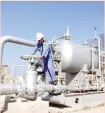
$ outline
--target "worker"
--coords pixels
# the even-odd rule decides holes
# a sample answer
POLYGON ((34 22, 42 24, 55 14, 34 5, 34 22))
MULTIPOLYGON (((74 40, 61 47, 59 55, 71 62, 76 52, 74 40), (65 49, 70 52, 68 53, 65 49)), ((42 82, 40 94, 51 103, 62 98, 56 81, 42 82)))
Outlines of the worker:
POLYGON ((37 33, 36 36, 37 46, 36 44, 36 49, 35 49, 33 54, 31 55, 34 55, 38 50, 40 53, 41 56, 43 52, 43 47, 44 37, 43 39, 44 35, 41 33, 37 33))
POLYGON ((33 54, 33 55, 38 51, 39 51, 41 56, 40 57, 40 58, 43 62, 44 66, 43 71, 45 73, 47 82, 51 84, 55 84, 56 86, 57 83, 54 69, 53 64, 52 55, 52 51, 51 46, 49 43, 48 46, 46 48, 46 50, 45 48, 43 52, 44 35, 41 33, 37 33, 36 35, 36 39, 37 43, 36 48, 33 54))

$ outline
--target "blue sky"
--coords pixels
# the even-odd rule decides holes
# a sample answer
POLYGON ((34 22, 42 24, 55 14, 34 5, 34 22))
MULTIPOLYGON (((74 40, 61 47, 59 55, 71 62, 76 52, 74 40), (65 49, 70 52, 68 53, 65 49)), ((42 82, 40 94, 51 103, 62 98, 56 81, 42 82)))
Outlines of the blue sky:
MULTIPOLYGON (((2 2, 2 6, 1 10, 2 14, 1 20, 2 18, 2 35, 10 35, 22 38, 29 40, 35 40, 35 36, 37 32, 41 32, 45 34, 46 39, 50 40, 53 36, 63 36, 66 30, 66 26, 69 25, 70 29, 71 37, 72 40, 77 40, 81 43, 83 43, 86 39, 91 38, 94 34, 94 30, 92 29, 96 26, 98 28, 98 32, 99 34, 104 32, 104 2, 2 2)), ((26 60, 25 62, 20 59, 20 56, 25 54, 29 54, 33 52, 33 48, 24 46, 8 43, 5 45, 4 52, 4 62, 9 65, 10 69, 12 65, 17 64, 26 64, 26 60)))

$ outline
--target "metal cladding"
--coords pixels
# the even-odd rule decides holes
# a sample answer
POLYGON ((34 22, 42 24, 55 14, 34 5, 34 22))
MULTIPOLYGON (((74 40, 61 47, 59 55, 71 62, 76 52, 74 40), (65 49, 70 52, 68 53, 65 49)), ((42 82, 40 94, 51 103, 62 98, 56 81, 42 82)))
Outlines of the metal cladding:
MULTIPOLYGON (((92 67, 92 51, 90 47, 82 45, 72 42, 68 40, 62 40, 60 44, 61 60, 61 64, 62 72, 72 73, 76 73, 80 71, 82 69, 84 64, 87 64, 88 69, 90 70, 92 67)), ((94 66, 97 70, 98 66, 98 54, 94 49, 94 56, 93 54, 94 58, 94 66)))

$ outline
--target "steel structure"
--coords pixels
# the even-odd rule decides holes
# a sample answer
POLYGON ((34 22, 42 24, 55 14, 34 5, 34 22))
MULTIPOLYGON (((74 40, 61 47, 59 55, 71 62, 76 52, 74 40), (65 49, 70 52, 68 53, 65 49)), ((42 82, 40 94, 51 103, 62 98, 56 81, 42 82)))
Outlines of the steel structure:
MULTIPOLYGON (((66 105, 69 106, 73 106, 82 105, 84 100, 82 98, 83 95, 85 95, 84 99, 86 100, 85 104, 93 102, 105 101, 103 100, 104 94, 104 83, 105 83, 104 79, 105 79, 103 67, 104 67, 104 53, 105 52, 100 49, 101 42, 100 44, 100 38, 98 35, 93 38, 86 41, 88 42, 83 45, 76 43, 72 42, 70 39, 69 31, 67 28, 67 35, 64 36, 56 39, 56 43, 54 42, 50 43, 52 46, 53 56, 53 62, 56 74, 57 80, 57 85, 50 84, 46 83, 46 79, 42 80, 40 81, 42 82, 38 82, 38 77, 41 72, 41 75, 44 75, 44 73, 39 71, 40 70, 35 70, 35 63, 39 61, 39 57, 31 55, 27 55, 21 56, 21 59, 28 61, 29 61, 28 68, 28 69, 25 76, 23 76, 23 80, 17 83, 18 82, 7 84, 0 84, 0 93, 3 95, 17 94, 18 96, 29 100, 36 100, 38 96, 41 96, 42 100, 47 100, 53 103, 66 105), (95 40, 94 39, 98 41, 98 45, 93 45, 93 43, 91 47, 88 46, 89 41, 95 40), (91 100, 93 96, 96 98, 100 98, 95 100, 91 100)), ((6 42, 10 42, 18 44, 20 44, 33 47, 35 44, 34 42, 12 37, 6 36, 8 37, 3 37, 1 38, 0 47, 0 68, 2 67, 2 63, 3 49, 4 45, 6 42)))

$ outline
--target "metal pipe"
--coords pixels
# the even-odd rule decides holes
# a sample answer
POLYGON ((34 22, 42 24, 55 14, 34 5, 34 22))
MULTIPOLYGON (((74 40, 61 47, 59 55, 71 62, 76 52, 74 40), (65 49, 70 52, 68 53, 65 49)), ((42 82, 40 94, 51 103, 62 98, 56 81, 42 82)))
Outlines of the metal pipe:
MULTIPOLYGON (((29 46, 34 47, 35 46, 35 42, 26 40, 24 39, 17 38, 12 36, 4 36, 0 38, 0 72, 2 67, 2 62, 3 52, 4 44, 7 42, 16 43, 17 44, 29 46)), ((1 81, 1 75, 0 77, 0 83, 1 81)))
POLYGON ((65 85, 54 85, 47 84, 43 85, 37 85, 37 88, 36 92, 49 92, 60 93, 67 90, 67 86, 65 85))
POLYGON ((94 69, 94 49, 92 44, 92 72, 94 69))
MULTIPOLYGON (((0 94, 2 95, 6 95, 18 93, 20 92, 20 89, 17 84, 6 84, 2 83, 4 84, 0 84, 0 94)), ((36 95, 31 96, 29 95, 24 94, 26 95, 21 94, 23 95, 21 95, 19 96, 27 99, 30 100, 36 100, 36 95)), ((23 90, 23 92, 24 92, 24 91, 23 90)))
POLYGON ((0 94, 5 95, 11 94, 18 93, 18 86, 15 84, 9 84, 1 83, 0 86, 0 94))
POLYGON ((101 70, 100 59, 100 37, 95 37, 98 39, 98 43, 99 55, 99 72, 101 70))
POLYGON ((27 92, 29 96, 34 96, 36 91, 37 85, 37 72, 36 71, 28 70, 28 71, 25 76, 25 83, 27 88, 27 92))
POLYGON ((20 97, 33 101, 36 100, 37 97, 35 96, 37 95, 33 96, 25 95, 21 96, 20 94, 20 97))
POLYGON ((100 44, 100 37, 96 36, 95 37, 87 40, 87 42, 90 41, 98 39, 98 47, 99 51, 98 49, 99 55, 99 72, 101 70, 100 59, 100 47, 101 49, 100 44))

